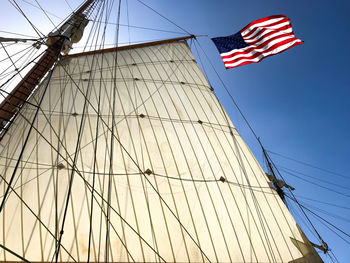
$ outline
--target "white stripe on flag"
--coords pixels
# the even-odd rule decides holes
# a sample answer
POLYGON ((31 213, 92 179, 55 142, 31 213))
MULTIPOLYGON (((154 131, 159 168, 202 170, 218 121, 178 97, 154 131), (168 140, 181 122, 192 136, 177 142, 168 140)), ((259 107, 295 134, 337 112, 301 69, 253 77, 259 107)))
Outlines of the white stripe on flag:
POLYGON ((260 36, 254 39, 248 40, 246 40, 244 39, 245 42, 249 44, 253 42, 255 46, 258 43, 261 43, 263 40, 263 42, 277 36, 282 35, 289 34, 294 36, 292 29, 291 27, 290 29, 282 31, 268 31, 268 32, 262 36, 260 36), (266 36, 267 33, 273 33, 274 34, 270 34, 269 36, 266 36), (276 32, 274 33, 272 32, 276 32), (256 43, 254 43, 255 41, 256 43))
MULTIPOLYGON (((290 26, 290 25, 289 21, 288 23, 284 23, 270 27, 262 28, 258 28, 253 34, 249 36, 244 36, 246 35, 241 34, 245 41, 246 39, 248 40, 254 38, 258 35, 260 34, 263 35, 265 34, 265 31, 270 31, 268 32, 275 31, 281 31, 288 30, 286 29, 281 29, 286 26, 290 26)), ((292 27, 288 27, 288 29, 291 28, 292 27)))
MULTIPOLYGON (((255 58, 251 59, 242 59, 234 63, 225 63, 225 67, 228 68, 239 66, 241 64, 245 62, 258 62, 264 58, 268 56, 276 54, 283 51, 287 49, 293 45, 298 42, 302 42, 301 40, 297 39, 293 41, 279 47, 271 51, 260 55, 255 58)), ((254 54, 256 53, 258 52, 254 52, 254 54)))
POLYGON ((242 32, 241 33, 242 35, 246 35, 247 34, 252 30, 258 27, 264 27, 271 24, 275 23, 281 20, 286 19, 286 17, 282 17, 280 18, 270 19, 266 21, 259 23, 253 25, 242 32))
MULTIPOLYGON (((252 45, 250 45, 244 48, 240 49, 235 49, 231 51, 224 53, 220 54, 221 56, 222 57, 230 55, 232 55, 235 53, 242 52, 246 52, 246 50, 254 48, 253 51, 258 52, 262 52, 270 47, 275 44, 289 38, 294 38, 294 36, 287 36, 285 37, 279 38, 272 41, 266 45, 259 49, 256 47, 260 44, 259 43, 252 45)), ((223 58, 224 61, 226 61, 229 59, 231 60, 235 58, 235 56, 231 58, 223 58)), ((240 54, 236 56, 246 55, 244 54, 240 54)), ((247 53, 250 54, 251 52, 247 53)))

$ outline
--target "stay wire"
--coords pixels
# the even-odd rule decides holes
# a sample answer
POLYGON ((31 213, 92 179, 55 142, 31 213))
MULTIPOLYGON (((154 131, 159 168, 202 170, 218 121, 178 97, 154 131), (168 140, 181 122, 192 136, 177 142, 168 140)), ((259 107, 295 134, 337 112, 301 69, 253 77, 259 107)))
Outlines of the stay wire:
MULTIPOLYGON (((107 200, 110 204, 111 198, 111 186, 112 182, 113 164, 114 141, 115 133, 114 135, 115 129, 115 121, 114 117, 116 105, 115 99, 116 97, 116 92, 117 86, 116 81, 113 82, 112 107, 112 125, 111 129, 110 150, 109 170, 108 183, 108 188, 107 192, 108 200, 107 200)), ((108 262, 109 256, 109 251, 110 233, 109 235, 110 227, 110 207, 107 208, 106 231, 106 239, 105 262, 108 262)), ((116 46, 118 45, 119 35, 119 29, 121 4, 121 0, 119 0, 118 3, 117 17, 116 36, 115 34, 116 39, 115 40, 116 46)), ((115 79, 117 75, 118 55, 118 50, 116 47, 114 57, 114 70, 113 75, 114 79, 115 79)))
MULTIPOLYGON (((86 93, 83 98, 85 98, 83 107, 81 120, 76 145, 75 152, 73 160, 73 166, 76 166, 79 151, 78 150, 80 147, 83 131, 85 124, 86 119, 85 116, 86 113, 89 105, 88 98, 91 92, 92 86, 92 85, 91 81, 90 81, 87 88, 86 93)), ((55 262, 57 263, 58 261, 62 239, 64 232, 64 228, 68 210, 69 203, 71 195, 72 188, 75 172, 75 170, 73 169, 70 176, 68 189, 65 207, 64 210, 60 233, 59 232, 59 237, 58 241, 57 248, 54 255, 55 257, 55 262)))
MULTIPOLYGON (((14 169, 11 176, 8 187, 7 188, 3 197, 0 207, 0 213, 1 213, 7 197, 9 193, 10 188, 15 176, 25 149, 30 137, 30 135, 34 125, 34 123, 38 115, 40 106, 42 102, 48 88, 49 84, 49 80, 45 86, 45 88, 42 95, 40 100, 37 106, 37 108, 32 121, 28 132, 22 148, 17 161, 14 169)), ((57 65, 57 63, 56 63, 53 68, 50 72, 49 74, 48 81, 52 76, 53 70, 57 65)))
POLYGON ((334 234, 346 243, 350 245, 350 241, 348 240, 347 240, 332 228, 326 223, 322 221, 322 220, 318 218, 313 215, 316 220, 317 220, 325 227, 334 234))
POLYGON ((24 262, 29 263, 31 262, 29 261, 15 252, 10 249, 6 247, 1 244, 0 243, 0 248, 1 248, 15 256, 24 262))
POLYGON ((49 14, 57 18, 58 19, 62 20, 64 19, 58 16, 52 12, 50 12, 42 8, 40 4, 39 4, 37 0, 34 1, 36 1, 38 5, 36 5, 30 2, 25 0, 20 0, 23 2, 27 3, 29 5, 38 9, 41 9, 50 21, 54 26, 56 28, 55 24, 52 22, 51 18, 50 18, 46 15, 49 14))
MULTIPOLYGON (((144 239, 144 242, 146 242, 146 245, 147 243, 144 239)), ((36 131, 40 133, 38 130, 36 131)), ((64 246, 63 249, 65 250, 64 246)), ((131 227, 130 224, 129 226, 131 227)), ((74 258, 73 260, 75 261, 74 258)), ((28 121, 27 119, 26 121, 28 121)), ((34 129, 35 129, 35 128, 34 127, 34 129)), ((52 147, 53 147, 53 146, 52 145, 52 147)), ((126 221, 126 223, 127 223, 127 222, 126 221)), ((141 238, 142 238, 142 237, 141 236, 141 238)), ((160 256, 160 258, 161 258, 161 257, 160 256)))
POLYGON ((328 187, 321 185, 317 183, 301 177, 293 173, 287 171, 283 171, 286 173, 299 179, 303 181, 311 184, 324 189, 334 193, 336 193, 345 197, 350 198, 350 195, 343 193, 328 187))
MULTIPOLYGON (((43 9, 39 2, 37 1, 39 0, 35 0, 35 2, 36 2, 38 6, 42 11, 48 19, 52 25, 53 25, 56 30, 57 28, 57 27, 50 17, 49 16, 47 11, 43 9)), ((24 1, 26 0, 21 0, 24 1)))
POLYGON ((65 2, 68 6, 72 12, 73 14, 74 11, 72 7, 67 0, 64 0, 65 2))
MULTIPOLYGON (((224 88, 235 106, 244 120, 256 139, 259 143, 261 146, 261 144, 258 137, 254 131, 252 127, 248 121, 238 105, 238 103, 236 102, 228 89, 228 88, 222 79, 214 66, 204 50, 197 39, 195 38, 199 46, 206 58, 209 63, 219 79, 221 83, 224 88)), ((267 242, 268 248, 270 253, 273 258, 273 260, 276 260, 275 257, 274 253, 266 232, 265 225, 261 216, 260 211, 261 209, 257 202, 256 198, 253 198, 254 202, 254 205, 257 212, 258 216, 260 222, 263 227, 263 233, 267 242)), ((225 116, 227 123, 229 123, 227 119, 227 118, 226 114, 225 116)), ((254 193, 252 191, 252 196, 255 197, 254 193)))
MULTIPOLYGON (((183 34, 187 35, 189 33, 183 32, 169 30, 165 30, 156 28, 147 27, 132 25, 125 24, 121 24, 118 26, 133 28, 147 30, 161 32, 177 34, 183 34)), ((103 23, 111 25, 116 25, 116 23, 110 22, 100 22, 103 23)), ((90 19, 90 21, 95 21, 91 19, 90 19)), ((129 42, 132 43, 134 42, 129 42)))
MULTIPOLYGON (((4 50, 8 58, 11 62, 13 67, 14 67, 15 71, 17 71, 17 68, 15 63, 5 47, 4 46, 2 42, 0 42, 0 43, 4 50)), ((19 72, 18 74, 21 78, 22 80, 23 78, 23 77, 19 72)))
MULTIPOLYGON (((321 236, 313 224, 310 219, 305 212, 302 205, 300 203, 296 198, 293 192, 289 189, 289 191, 292 196, 292 197, 294 200, 299 206, 302 212, 313 229, 317 235, 319 239, 323 244, 324 242, 321 236)), ((282 179, 284 182, 285 180, 277 167, 273 161, 267 153, 266 155, 268 159, 279 175, 282 179)))
MULTIPOLYGON (((316 217, 323 221, 346 236, 350 238, 350 234, 344 231, 333 224, 316 213, 310 209, 299 203, 300 207, 301 206, 306 210, 312 214, 316 217)), ((287 195, 285 195, 293 201, 295 202, 295 200, 291 197, 287 195)))
POLYGON ((278 165, 278 166, 280 169, 285 171, 286 170, 294 174, 298 174, 309 178, 317 180, 317 181, 325 183, 329 185, 333 185, 337 187, 342 188, 346 190, 350 191, 350 188, 342 185, 338 184, 325 180, 300 172, 289 168, 278 165))
POLYGON ((328 216, 345 222, 350 223, 350 219, 349 219, 345 217, 340 216, 325 210, 305 202, 302 202, 298 201, 302 204, 310 209, 314 209, 313 210, 328 216))
MULTIPOLYGON (((38 221, 41 225, 45 228, 52 238, 57 241, 57 240, 54 234, 50 231, 49 227, 44 224, 44 223, 38 216, 30 207, 21 197, 11 185, 11 189, 16 196, 17 196, 24 205, 30 212, 38 221)), ((66 246, 62 246, 63 249, 69 256, 74 262, 78 262, 75 259, 65 247, 66 246)), ((1 179, 8 185, 10 185, 9 184, 4 177, 0 174, 1 179)), ((30 122, 27 120, 26 120, 26 121, 30 122)), ((35 126, 34 129, 36 129, 35 126)), ((38 132, 37 129, 36 131, 38 132)))
POLYGON ((259 138, 256 134, 251 125, 243 113, 238 104, 233 97, 227 86, 223 80, 220 76, 213 64, 206 53, 197 39, 195 37, 195 39, 206 58, 209 63, 220 81, 226 92, 245 122, 259 144, 261 145, 261 141, 260 143, 259 138))
MULTIPOLYGON (((45 50, 42 52, 29 62, 18 71, 17 70, 18 74, 20 72, 30 65, 30 64, 35 63, 36 58, 37 59, 47 51, 45 50)), ((6 85, 18 75, 16 74, 12 76, 11 75, 11 79, 10 77, 7 81, 0 85, 0 88, 2 88, 6 85)))
MULTIPOLYGON (((13 57, 20 54, 20 53, 25 52, 29 52, 29 49, 33 48, 30 46, 28 47, 26 47, 26 48, 15 53, 10 56, 13 57)), ((0 63, 1 63, 11 58, 6 57, 8 58, 5 58, 1 60, 0 59, 0 63)), ((0 76, 2 75, 1 73, 0 76)))
POLYGON ((296 195, 299 199, 303 199, 308 200, 314 202, 316 202, 322 204, 328 205, 332 207, 336 207, 348 210, 350 210, 350 207, 341 206, 337 204, 333 203, 326 202, 318 200, 317 200, 310 198, 302 196, 296 195))
MULTIPOLYGON (((37 133, 39 133, 48 144, 54 149, 55 149, 53 145, 48 141, 47 140, 40 132, 41 131, 38 131, 34 126, 34 130, 35 129, 37 133)), ((21 115, 19 110, 19 114, 23 117, 26 122, 30 123, 29 120, 27 120, 22 114, 21 115)), ((64 246, 61 247, 71 256, 68 251, 64 248, 64 246)), ((23 203, 28 207, 29 211, 31 209, 26 205, 24 201, 22 199, 23 203)), ((68 162, 61 154, 60 156, 69 163, 68 162)), ((75 261, 76 261, 73 257, 71 258, 75 261)), ((144 242, 147 244, 149 244, 146 241, 144 242)), ((50 124, 51 128, 52 130, 53 128, 50 124)), ((48 228, 44 225, 44 226, 46 229, 48 228)), ((58 154, 60 153, 56 150, 58 154)), ((39 220, 38 218, 39 222, 41 222, 40 219, 39 220)), ((52 233, 48 230, 50 233, 50 234, 52 233)), ((15 194, 17 195, 16 191, 15 194)), ((32 213, 36 216, 33 212, 32 213)), ((132 228, 131 225, 130 227, 132 228)), ((53 234, 52 236, 54 237, 53 234)), ((41 111, 41 108, 40 109, 41 111)), ((45 114, 44 115, 45 117, 45 114)), ((56 135, 57 137, 57 134, 56 135)), ((63 147, 64 149, 64 146, 63 147)), ((67 150, 66 151, 67 153, 67 150)))
MULTIPOLYGON (((134 163, 138 170, 139 170, 151 187, 159 197, 160 199, 175 218, 179 223, 180 225, 198 248, 208 261, 211 262, 207 255, 206 255, 202 249, 192 236, 187 229, 176 215, 172 210, 165 200, 157 190, 155 187, 147 177, 145 173, 143 172, 141 168, 134 159, 121 142, 118 137, 114 137, 115 139, 123 150, 129 156, 130 160, 134 163)), ((73 83, 78 89, 81 93, 82 92, 79 87, 79 86, 70 75, 64 67, 63 69, 70 78, 73 83)), ((110 129, 108 125, 105 121, 105 120, 101 118, 101 119, 103 123, 108 129, 110 132, 110 129)), ((96 112, 96 108, 92 105, 92 109, 96 112)))
MULTIPOLYGON (((233 97, 230 92, 228 88, 214 66, 206 53, 202 47, 197 39, 195 37, 195 40, 197 40, 198 45, 207 59, 207 60, 216 74, 222 85, 226 91, 230 98, 250 130, 261 147, 264 149, 264 148, 259 138, 253 129, 251 125, 243 113, 238 104, 233 97)), ((305 212, 301 209, 303 213, 311 225, 321 242, 323 240, 311 221, 307 216, 305 212)), ((273 164, 279 175, 283 178, 282 176, 275 165, 273 164)), ((293 196, 296 202, 298 202, 295 197, 293 193, 291 193, 293 196)), ((270 161, 272 161, 268 155, 267 156, 269 157, 270 161)))
POLYGON ((8 0, 10 3, 11 4, 20 12, 32 27, 34 31, 38 34, 40 38, 46 36, 41 32, 40 32, 38 28, 34 26, 34 25, 29 19, 17 3, 16 0, 8 0))
POLYGON ((337 263, 339 263, 339 261, 331 249, 330 251, 330 255, 331 253, 333 258, 334 258, 337 263))
POLYGON ((279 156, 281 157, 301 164, 318 170, 331 174, 341 177, 345 179, 350 179, 350 177, 343 174, 332 171, 316 166, 299 160, 283 155, 279 153, 274 152, 270 150, 266 149, 266 151, 274 155, 279 156))
MULTIPOLYGON (((18 36, 27 37, 31 39, 35 39, 35 37, 31 35, 22 34, 18 33, 12 32, 1 30, 0 31, 1 33, 10 34, 18 36)), ((38 38, 41 39, 42 39, 42 37, 38 38)))
POLYGON ((151 10, 166 20, 180 29, 189 35, 194 35, 192 34, 185 29, 178 25, 174 22, 163 15, 151 7, 140 0, 135 0, 137 1, 151 10))
POLYGON ((21 73, 25 66, 24 66, 27 62, 28 61, 34 62, 35 63, 36 58, 32 60, 32 59, 35 55, 36 51, 37 50, 31 47, 30 47, 23 50, 21 50, 26 52, 22 55, 22 56, 15 60, 13 60, 15 55, 9 56, 8 58, 12 63, 12 64, 5 68, 0 74, 1 77, 0 80, 3 80, 7 78, 12 74, 12 75, 1 87, 6 86, 4 85, 10 84, 10 82, 14 77, 18 76, 22 79, 21 73), (20 61, 22 61, 21 65, 17 66, 16 67, 16 63, 19 65, 20 61), (13 68, 13 69, 14 70, 10 71, 9 70, 13 68))
MULTIPOLYGON (((80 177, 83 181, 85 185, 86 185, 91 189, 93 188, 90 184, 84 177, 77 167, 72 166, 63 154, 59 152, 51 142, 35 127, 33 127, 34 129, 48 145, 54 149, 54 150, 62 159, 64 161, 71 166, 72 170, 75 170, 80 177)), ((156 251, 154 249, 135 229, 131 226, 125 218, 123 218, 121 214, 113 208, 101 194, 95 191, 95 192, 101 199, 106 205, 111 207, 112 211, 116 213, 121 219, 134 233, 140 237, 145 244, 155 253, 165 262, 166 262, 164 258, 156 251)), ((63 142, 59 139, 58 138, 59 142, 58 143, 62 146, 68 156, 69 156, 67 149, 64 147, 63 142)), ((51 234, 50 230, 38 219, 42 224, 49 232, 51 234)), ((26 122, 30 123, 28 119, 26 119, 22 114, 22 116, 26 122)), ((70 255, 63 245, 61 245, 64 250, 70 255)), ((34 216, 38 217, 37 216, 34 212, 32 212, 34 216)), ((29 210, 29 205, 28 207, 24 201, 23 201, 29 210)), ((71 258, 76 262, 73 257, 71 258)), ((50 129, 53 129, 52 125, 50 129)), ((72 160, 71 156, 69 160, 72 160)), ((16 192, 14 194, 18 195, 16 192)), ((0 177, 2 177, 1 173, 0 177)), ((54 237, 53 233, 52 236, 54 237)))
MULTIPOLYGON (((88 255, 87 262, 90 262, 90 252, 92 233, 92 229, 94 201, 95 181, 95 177, 97 161, 97 153, 98 143, 99 123, 100 118, 96 118, 96 139, 94 147, 94 152, 93 173, 93 179, 91 195, 90 216, 89 236, 88 243, 88 255)), ((99 89, 98 102, 98 109, 97 115, 100 115, 101 95, 102 90, 101 88, 99 89)), ((101 45, 102 47, 105 40, 104 36, 106 31, 106 26, 105 24, 103 31, 102 39, 100 47, 101 45)), ((106 1, 104 1, 103 4, 101 13, 101 17, 103 17, 105 5, 106 5, 106 1)), ((102 85, 102 71, 101 69, 100 76, 101 80, 100 81, 100 86, 102 85)), ((102 56, 102 66, 103 64, 104 56, 102 56)), ((97 37, 96 39, 96 45, 97 43, 97 37)))

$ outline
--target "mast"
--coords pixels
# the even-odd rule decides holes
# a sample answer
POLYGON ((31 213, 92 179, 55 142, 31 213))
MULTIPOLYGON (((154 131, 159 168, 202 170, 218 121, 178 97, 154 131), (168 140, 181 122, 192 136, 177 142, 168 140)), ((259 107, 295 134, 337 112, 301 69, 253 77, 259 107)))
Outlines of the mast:
POLYGON ((84 29, 88 22, 86 18, 87 14, 94 6, 95 0, 86 0, 77 11, 73 13, 69 19, 56 31, 51 32, 48 36, 46 43, 48 47, 40 59, 36 62, 34 66, 22 79, 0 104, 0 132, 4 129, 6 125, 11 123, 11 119, 15 116, 16 112, 21 108, 36 87, 60 57, 61 56, 61 52, 68 53, 72 43, 76 43, 81 39, 84 29))

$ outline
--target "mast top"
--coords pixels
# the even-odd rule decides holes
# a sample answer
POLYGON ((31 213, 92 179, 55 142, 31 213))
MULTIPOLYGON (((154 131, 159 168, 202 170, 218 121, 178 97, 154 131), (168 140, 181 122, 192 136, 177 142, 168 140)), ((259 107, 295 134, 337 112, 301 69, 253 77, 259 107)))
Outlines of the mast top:
POLYGON ((49 47, 48 48, 34 66, 21 80, 17 85, 6 97, 0 104, 0 133, 4 134, 6 131, 12 119, 27 100, 35 88, 41 81, 46 74, 61 56, 61 52, 68 53, 71 48, 72 43, 77 43, 82 37, 84 29, 88 23, 88 14, 94 6, 96 0, 86 0, 77 11, 73 13, 65 23, 57 30, 49 34, 45 44, 49 47))

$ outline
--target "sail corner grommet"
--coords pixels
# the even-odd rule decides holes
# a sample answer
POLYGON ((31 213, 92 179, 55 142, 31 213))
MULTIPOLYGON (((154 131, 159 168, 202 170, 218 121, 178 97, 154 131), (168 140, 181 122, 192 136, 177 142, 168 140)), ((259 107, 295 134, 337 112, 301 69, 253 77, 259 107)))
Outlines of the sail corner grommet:
POLYGON ((59 170, 61 170, 65 168, 64 164, 60 163, 58 164, 57 164, 56 168, 59 170))
POLYGON ((226 181, 226 180, 222 175, 219 179, 220 182, 225 183, 226 181))
POLYGON ((149 175, 153 174, 153 172, 149 169, 147 169, 144 173, 144 174, 149 175))

